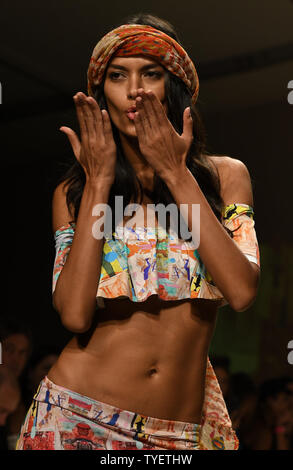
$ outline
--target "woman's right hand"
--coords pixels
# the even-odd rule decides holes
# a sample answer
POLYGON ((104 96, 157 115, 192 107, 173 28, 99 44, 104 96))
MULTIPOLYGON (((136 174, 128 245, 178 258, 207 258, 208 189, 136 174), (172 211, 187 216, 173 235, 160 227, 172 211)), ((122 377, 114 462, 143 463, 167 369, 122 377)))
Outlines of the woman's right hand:
POLYGON ((108 112, 104 110, 101 111, 99 105, 93 97, 87 97, 83 92, 78 92, 73 98, 75 103, 77 115, 80 127, 81 141, 73 130, 68 127, 63 126, 59 129, 66 134, 69 140, 76 158, 83 168, 86 176, 87 181, 103 180, 112 184, 115 176, 116 152, 116 145, 113 137, 111 124, 108 112))

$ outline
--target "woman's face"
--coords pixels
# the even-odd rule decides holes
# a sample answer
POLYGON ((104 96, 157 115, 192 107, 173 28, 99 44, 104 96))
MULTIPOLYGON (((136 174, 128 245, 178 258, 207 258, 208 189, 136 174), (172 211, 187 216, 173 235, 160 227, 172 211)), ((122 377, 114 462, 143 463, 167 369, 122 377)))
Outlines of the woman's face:
POLYGON ((26 365, 29 358, 30 344, 29 339, 24 334, 20 333, 15 333, 7 337, 3 342, 3 363, 18 377, 20 376, 24 369, 26 365))
POLYGON ((289 398, 285 391, 279 393, 274 397, 269 397, 267 403, 274 415, 277 416, 281 413, 284 413, 288 408, 289 410, 289 398))
POLYGON ((143 56, 135 56, 133 57, 114 57, 107 68, 104 85, 104 92, 110 116, 114 124, 120 132, 130 137, 137 137, 136 130, 133 119, 133 113, 127 114, 127 110, 132 106, 135 106, 135 100, 138 95, 138 89, 143 88, 145 92, 151 90, 156 95, 163 105, 167 114, 167 107, 165 95, 165 69, 153 59, 143 56))

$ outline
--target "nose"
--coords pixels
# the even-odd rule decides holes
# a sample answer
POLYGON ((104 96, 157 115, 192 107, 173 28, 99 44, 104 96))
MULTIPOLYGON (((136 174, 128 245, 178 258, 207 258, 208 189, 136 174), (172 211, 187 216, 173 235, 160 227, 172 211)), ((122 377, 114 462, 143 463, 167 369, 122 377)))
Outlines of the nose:
POLYGON ((129 79, 128 81, 127 94, 127 98, 130 99, 135 100, 138 95, 138 93, 137 92, 139 88, 143 88, 140 76, 138 75, 140 74, 132 74, 129 79))

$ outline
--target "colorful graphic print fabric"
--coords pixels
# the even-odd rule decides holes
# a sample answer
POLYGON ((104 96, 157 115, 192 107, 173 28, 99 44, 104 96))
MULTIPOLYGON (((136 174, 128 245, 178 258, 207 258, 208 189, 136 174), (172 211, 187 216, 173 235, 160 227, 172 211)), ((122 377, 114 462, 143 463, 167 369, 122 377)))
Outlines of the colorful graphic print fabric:
POLYGON ((33 402, 24 422, 16 448, 18 450, 42 449, 59 450, 136 450, 159 449, 196 449, 198 445, 198 440, 200 425, 170 421, 147 417, 129 411, 125 411, 107 404, 93 400, 54 384, 46 377, 41 383, 33 402))
MULTIPOLYGON (((214 283, 202 262, 192 241, 184 241, 177 238, 172 230, 168 233, 160 227, 151 229, 144 227, 138 227, 135 231, 129 227, 122 233, 123 227, 117 227, 112 238, 106 238, 104 244, 100 279, 97 285, 97 302, 99 306, 103 306, 102 298, 128 297, 135 302, 145 301, 150 295, 157 295, 164 300, 194 299, 201 298, 219 301, 219 306, 227 305, 227 302, 214 283)), ((252 207, 245 204, 236 203, 224 207, 222 213, 222 223, 230 232, 233 240, 248 259, 260 266, 260 260, 259 249, 254 224, 252 207)), ((66 261, 74 237, 75 223, 62 226, 55 234, 56 255, 53 272, 52 292, 54 292, 58 278, 66 261)))
POLYGON ((123 25, 109 32, 98 42, 93 51, 87 73, 88 81, 88 95, 94 96, 94 88, 102 82, 103 76, 107 66, 113 56, 125 57, 139 55, 143 54, 154 58, 160 63, 169 71, 182 80, 190 90, 192 94, 192 103, 196 102, 199 90, 199 82, 195 66, 184 49, 173 38, 161 31, 147 25, 132 25, 123 25))
MULTIPOLYGON (((232 428, 225 405, 221 397, 214 395, 214 407, 210 405, 210 400, 213 393, 213 387, 207 387, 210 391, 205 402, 202 421, 203 425, 155 418, 120 409, 115 407, 83 396, 55 384, 46 377, 41 383, 25 418, 16 446, 16 450, 154 450, 164 449, 201 450, 234 450, 238 448, 238 440, 232 428), (212 420, 208 419, 208 408, 212 414, 212 420)), ((207 381, 214 377, 212 369, 207 374, 207 381)))

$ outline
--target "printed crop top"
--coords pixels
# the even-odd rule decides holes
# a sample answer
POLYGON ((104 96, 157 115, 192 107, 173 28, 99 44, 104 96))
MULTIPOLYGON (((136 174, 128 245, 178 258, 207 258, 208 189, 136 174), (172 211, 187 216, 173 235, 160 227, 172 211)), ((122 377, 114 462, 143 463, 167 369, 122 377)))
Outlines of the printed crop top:
MULTIPOLYGON (((104 241, 100 279, 97 285, 97 306, 104 307, 103 298, 127 297, 134 302, 142 302, 154 294, 164 300, 194 299, 201 298, 219 301, 220 308, 228 303, 214 283, 206 269, 192 241, 180 240, 170 228, 169 233, 161 227, 136 227, 136 229, 125 227, 117 226, 112 238, 106 236, 104 241)), ((254 225, 253 208, 246 204, 236 203, 222 207, 222 224, 229 230, 233 240, 248 259, 260 266, 260 257, 258 243, 254 225)), ((71 246, 75 231, 75 223, 68 223, 57 230, 54 236, 56 253, 53 271, 52 292, 54 292, 58 278, 66 261, 71 246)))

